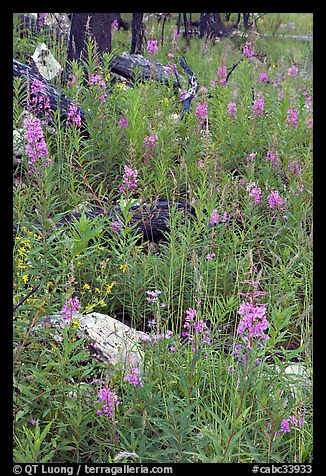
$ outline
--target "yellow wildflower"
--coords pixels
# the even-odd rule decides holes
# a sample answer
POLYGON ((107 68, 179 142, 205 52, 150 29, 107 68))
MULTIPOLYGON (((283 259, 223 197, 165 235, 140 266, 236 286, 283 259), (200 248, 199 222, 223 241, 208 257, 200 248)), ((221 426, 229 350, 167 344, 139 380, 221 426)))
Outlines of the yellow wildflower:
POLYGON ((102 246, 98 246, 98 250, 103 251, 105 248, 102 246))
POLYGON ((116 285, 116 281, 112 281, 112 283, 111 284, 106 286, 105 291, 107 293, 111 293, 113 286, 116 285))
POLYGON ((97 286, 95 289, 95 293, 96 292, 100 293, 101 292, 99 288, 97 286))
POLYGON ((85 289, 90 290, 91 288, 89 284, 87 283, 85 283, 83 287, 83 289, 85 289))
POLYGON ((29 277, 27 275, 23 275, 25 276, 22 276, 22 279, 24 282, 25 285, 29 280, 29 277))
POLYGON ((80 322, 78 320, 74 319, 71 322, 71 328, 72 330, 76 329, 80 326, 80 322))
POLYGON ((126 263, 124 263, 120 265, 120 270, 122 270, 122 272, 126 272, 128 269, 128 264, 126 263))

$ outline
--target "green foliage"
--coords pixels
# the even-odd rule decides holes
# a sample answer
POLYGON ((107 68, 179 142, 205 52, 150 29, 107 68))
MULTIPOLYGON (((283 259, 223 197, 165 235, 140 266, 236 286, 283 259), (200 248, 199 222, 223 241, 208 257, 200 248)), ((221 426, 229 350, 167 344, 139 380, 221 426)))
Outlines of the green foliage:
MULTIPOLYGON (((216 43, 193 37, 188 47, 182 37, 176 50, 172 44, 173 22, 166 24, 164 43, 154 59, 166 64, 169 50, 175 53, 174 63, 182 53, 205 91, 199 91, 188 114, 182 115, 182 107, 173 85, 137 79, 131 87, 110 71, 112 56, 129 48, 131 32, 113 31, 114 53, 99 56, 93 38, 87 38, 87 54, 83 61, 70 63, 71 81, 60 88, 84 110, 87 134, 81 135, 77 126, 63 124, 57 111, 50 125, 41 124, 51 160, 42 175, 28 174, 28 150, 22 155, 22 163, 15 169, 14 220, 17 227, 14 243, 14 304, 18 304, 38 283, 40 287, 14 312, 14 458, 16 462, 88 462, 99 463, 126 462, 277 462, 308 463, 312 461, 312 395, 308 383, 302 393, 293 391, 293 382, 284 369, 298 360, 311 373, 312 329, 312 131, 306 126, 311 114, 306 98, 311 95, 311 46, 287 40, 257 38, 254 51, 267 54, 267 62, 245 58, 241 52, 245 38, 225 39, 216 43), (131 385, 125 378, 130 370, 120 365, 102 364, 91 358, 86 342, 78 337, 78 315, 60 330, 46 325, 47 317, 59 313, 68 297, 79 297, 82 313, 104 312, 152 335, 161 334, 154 343, 142 342, 144 359, 141 374, 143 386, 131 385), (247 290, 248 271, 253 272, 267 305, 268 341, 246 350, 246 361, 240 364, 235 353, 236 344, 244 343, 238 332, 239 307, 247 290), (132 205, 160 197, 171 201, 167 232, 160 243, 147 243, 138 229, 132 205), (211 344, 204 344, 182 337, 187 309, 194 308, 209 327, 211 344), (99 409, 98 392, 102 384, 114 388, 120 402, 111 418, 95 412, 99 409), (126 166, 138 169, 137 187, 122 194, 120 188, 126 166), (274 217, 267 196, 275 190, 286 203, 286 211, 274 217), (302 412, 304 423, 287 433, 280 432, 281 421, 293 414, 297 419, 302 412), (216 84, 218 66, 237 64, 225 85, 216 84), (208 103, 208 120, 202 129, 194 113, 198 104, 208 103), (88 211, 95 207, 107 212, 119 208, 113 228, 109 223, 110 215, 90 217, 88 211), (196 211, 183 217, 175 205, 178 199, 186 199, 196 211), (261 93, 266 107, 262 116, 252 114, 253 102, 261 93), (298 127, 287 124, 290 107, 298 109, 298 127), (250 183, 261 190, 261 201, 254 203, 249 193, 250 183), (145 137, 158 137, 158 145, 151 150, 144 147, 145 137), (267 151, 278 152, 278 162, 274 168, 267 159, 267 151), (237 114, 235 121, 227 112, 229 102, 236 102, 237 114), (69 225, 58 226, 63 218, 79 212, 69 225), (160 290, 159 300, 148 301, 148 291, 160 290), (292 78, 287 71, 295 62, 300 74, 292 78), (99 74, 106 87, 90 82, 94 74, 99 74), (219 216, 218 224, 209 224, 214 209, 219 216), (259 73, 268 73, 268 84, 259 80, 259 73), (126 128, 118 122, 124 117, 129 122, 126 128), (147 327, 155 319, 157 329, 147 327), (162 338, 169 329, 173 335, 162 338), (254 161, 246 160, 255 152, 254 161)), ((297 21, 297 32, 306 33, 308 14, 266 14, 256 24, 270 34, 279 22, 297 21)), ((14 49, 18 55, 31 54, 37 44, 45 39, 45 32, 30 32, 24 37, 15 18, 14 49)), ((16 129, 24 128, 24 109, 27 98, 22 80, 13 80, 13 122, 16 129)), ((152 18, 148 19, 148 37, 160 39, 161 26, 152 18)), ((66 46, 53 42, 48 45, 62 62, 66 62, 66 46)), ((181 84, 187 89, 188 81, 178 66, 181 84)))

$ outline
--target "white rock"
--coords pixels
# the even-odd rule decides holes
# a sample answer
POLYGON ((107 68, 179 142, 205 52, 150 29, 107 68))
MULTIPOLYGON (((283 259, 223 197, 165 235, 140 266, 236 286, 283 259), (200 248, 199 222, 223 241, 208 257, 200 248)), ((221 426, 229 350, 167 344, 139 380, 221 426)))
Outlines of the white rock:
MULTIPOLYGON (((296 363, 288 366, 284 369, 284 373, 286 374, 292 396, 301 399, 304 391, 312 391, 312 384, 311 377, 310 373, 304 365, 300 363, 296 363)), ((276 367, 279 372, 282 370, 276 367)))
POLYGON ((56 60, 48 48, 45 43, 40 43, 36 48, 34 53, 32 57, 41 75, 47 80, 51 80, 58 75, 59 75, 62 70, 61 66, 56 60))
POLYGON ((142 354, 141 347, 138 342, 143 337, 147 335, 144 332, 138 331, 111 317, 100 313, 93 312, 93 313, 82 316, 79 319, 80 325, 77 333, 84 335, 91 340, 94 346, 110 363, 114 364, 121 362, 129 365, 134 363, 136 364, 142 360, 142 354))
POLYGON ((175 114, 170 114, 169 119, 170 117, 171 121, 175 123, 176 124, 180 123, 181 121, 181 116, 178 114, 177 114, 173 113, 175 114))
MULTIPOLYGON (((140 340, 147 340, 148 334, 138 331, 119 321, 107 315, 95 312, 83 315, 76 315, 76 318, 80 324, 77 331, 78 336, 86 339, 89 346, 95 351, 96 357, 100 360, 114 365, 120 362, 128 368, 134 364, 136 365, 141 364, 143 356, 140 340)), ((53 327, 62 328, 66 325, 67 321, 63 319, 62 315, 54 315, 45 318, 41 326, 47 323, 53 327)), ((56 333, 52 337, 57 341, 61 340, 60 334, 56 333)))
POLYGON ((21 128, 17 129, 13 129, 13 155, 15 156, 19 156, 24 155, 25 151, 25 141, 24 136, 25 130, 21 128))

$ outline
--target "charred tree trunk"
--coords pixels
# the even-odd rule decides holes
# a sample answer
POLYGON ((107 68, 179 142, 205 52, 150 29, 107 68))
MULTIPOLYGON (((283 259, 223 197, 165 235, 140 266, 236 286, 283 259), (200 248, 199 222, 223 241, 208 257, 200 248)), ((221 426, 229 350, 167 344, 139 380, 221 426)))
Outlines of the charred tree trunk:
POLYGON ((91 35, 97 43, 98 52, 111 52, 111 13, 73 13, 72 17, 69 44, 68 53, 68 60, 78 60, 85 55, 85 41, 87 37, 87 33, 91 35))
POLYGON ((200 13, 199 28, 199 32, 200 32, 199 36, 202 38, 207 32, 207 14, 205 13, 200 13))
POLYGON ((180 31, 181 19, 181 13, 178 13, 177 28, 177 33, 179 36, 180 31))
POLYGON ((141 54, 142 50, 143 27, 143 13, 133 13, 132 22, 132 42, 130 52, 132 54, 141 54))
POLYGON ((183 19, 185 31, 184 33, 187 46, 189 46, 189 32, 188 23, 187 14, 185 13, 183 13, 183 19))
POLYGON ((249 21, 250 13, 242 13, 243 17, 243 26, 245 29, 246 31, 249 27, 249 21))
POLYGON ((164 17, 162 25, 161 40, 161 44, 163 47, 164 43, 164 30, 165 24, 167 20, 167 16, 164 16, 164 17))
POLYGON ((241 13, 237 13, 237 19, 233 26, 231 27, 234 29, 238 28, 241 18, 241 13))
POLYGON ((213 36, 223 37, 224 36, 229 32, 229 29, 227 28, 222 20, 221 15, 220 13, 213 13, 213 36))

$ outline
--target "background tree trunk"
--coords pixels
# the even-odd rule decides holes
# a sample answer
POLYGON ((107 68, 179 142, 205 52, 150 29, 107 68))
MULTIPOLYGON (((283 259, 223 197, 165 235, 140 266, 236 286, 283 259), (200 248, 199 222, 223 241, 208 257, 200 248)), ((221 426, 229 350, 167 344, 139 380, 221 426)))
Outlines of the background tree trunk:
POLYGON ((198 36, 203 37, 207 32, 207 14, 205 13, 200 13, 199 28, 200 35, 198 36))
POLYGON ((143 33, 143 13, 133 13, 132 22, 132 42, 130 52, 132 54, 141 54, 143 33))
POLYGON ((181 13, 178 13, 177 28, 177 34, 181 33, 180 32, 181 18, 181 13))
POLYGON ((183 13, 183 19, 185 31, 184 34, 187 46, 189 46, 189 34, 188 36, 189 31, 188 24, 187 13, 183 13))
POLYGON ((98 50, 100 52, 111 52, 111 13, 72 13, 71 26, 68 53, 68 60, 79 59, 85 54, 85 42, 88 32, 93 36, 97 44, 98 50))
POLYGON ((246 30, 249 28, 249 19, 250 13, 242 13, 243 17, 243 25, 246 30))

